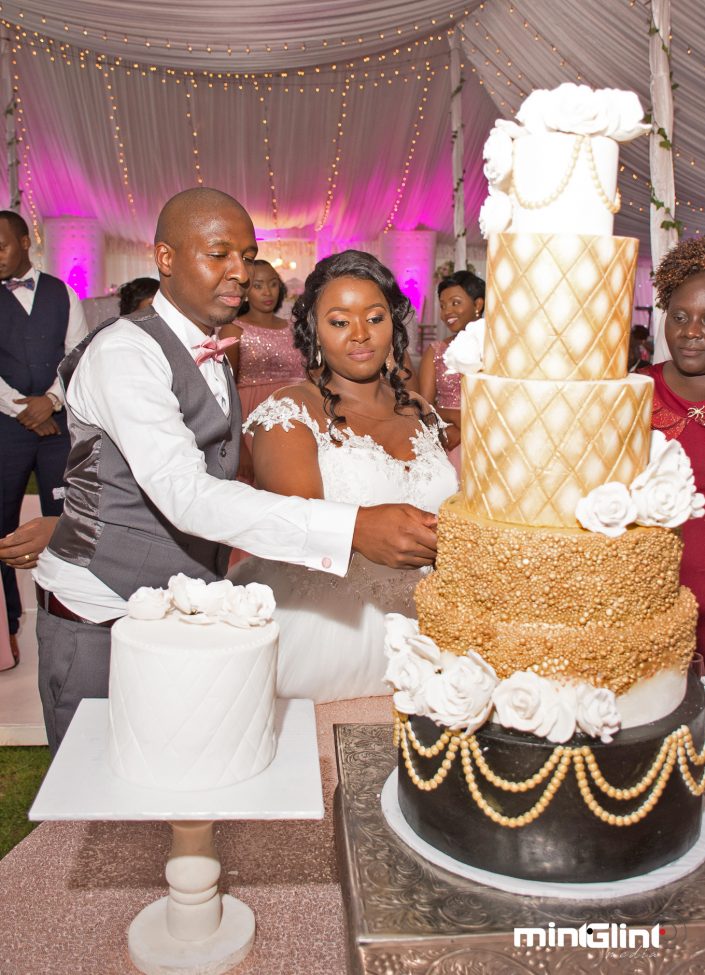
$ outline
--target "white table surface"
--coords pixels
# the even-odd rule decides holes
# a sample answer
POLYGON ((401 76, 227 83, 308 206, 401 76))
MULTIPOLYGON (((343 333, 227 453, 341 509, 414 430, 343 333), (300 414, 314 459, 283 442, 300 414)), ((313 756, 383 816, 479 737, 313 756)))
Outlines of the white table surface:
POLYGON ((277 750, 272 763, 257 776, 233 786, 191 793, 135 786, 114 774, 108 760, 108 699, 83 699, 29 812, 29 820, 102 820, 257 820, 322 819, 324 814, 313 702, 309 700, 277 700, 276 705, 277 750))

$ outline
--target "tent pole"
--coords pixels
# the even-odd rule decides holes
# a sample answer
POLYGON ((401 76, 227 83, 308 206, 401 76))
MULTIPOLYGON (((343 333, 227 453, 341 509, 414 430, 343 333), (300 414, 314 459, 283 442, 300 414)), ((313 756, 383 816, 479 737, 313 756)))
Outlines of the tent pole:
POLYGON ((459 34, 456 30, 449 36, 450 56, 450 76, 451 92, 450 101, 452 152, 453 203, 454 213, 454 266, 455 270, 465 270, 467 266, 467 243, 465 221, 464 176, 463 172, 464 156, 464 141, 462 115, 462 90, 464 83, 460 59, 461 55, 459 34))
POLYGON ((16 104, 12 81, 11 64, 11 43, 7 30, 3 27, 0 31, 0 104, 2 104, 5 118, 5 136, 8 185, 9 209, 19 212, 21 197, 18 182, 19 165, 18 146, 15 123, 15 116, 16 104))
MULTIPOLYGON (((650 174, 652 187, 650 211, 650 236, 652 268, 656 267, 664 256, 678 240, 677 223, 675 219, 675 192, 672 147, 673 125, 673 97, 670 67, 670 0, 651 0, 651 31, 649 41, 649 56, 651 76, 650 86, 653 124, 650 136, 650 174)), ((654 325, 655 342, 654 361, 658 362, 670 358, 664 335, 664 313, 655 308, 654 325)))

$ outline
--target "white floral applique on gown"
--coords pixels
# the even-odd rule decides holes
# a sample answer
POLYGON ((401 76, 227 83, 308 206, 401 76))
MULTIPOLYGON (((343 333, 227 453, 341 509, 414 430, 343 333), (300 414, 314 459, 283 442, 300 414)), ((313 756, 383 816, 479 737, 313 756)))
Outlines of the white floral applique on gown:
MULTIPOLYGON (((280 628, 277 692, 279 696, 311 698, 317 702, 391 693, 382 679, 386 663, 383 649, 385 613, 394 612, 415 617, 413 594, 422 570, 391 569, 371 562, 356 553, 344 578, 298 566, 251 557, 236 565, 228 576, 238 585, 256 581, 272 586, 277 604, 275 616, 280 628)), ((456 474, 438 440, 437 431, 419 422, 419 430, 411 439, 415 457, 408 461, 395 460, 372 437, 356 435, 349 429, 323 433, 304 407, 287 398, 268 398, 250 415, 243 429, 251 431, 259 424, 268 430, 277 425, 289 431, 297 421, 310 429, 316 439, 325 499, 367 506, 386 503, 406 503, 436 513, 441 502, 457 490, 456 474)))

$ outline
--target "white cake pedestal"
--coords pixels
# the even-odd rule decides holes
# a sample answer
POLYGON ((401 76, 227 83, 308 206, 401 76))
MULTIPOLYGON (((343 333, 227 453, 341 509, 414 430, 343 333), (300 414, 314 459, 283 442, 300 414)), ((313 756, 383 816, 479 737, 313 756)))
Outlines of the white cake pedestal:
POLYGON ((323 806, 313 703, 305 700, 276 701, 277 752, 271 765, 256 777, 231 787, 192 793, 138 787, 115 776, 107 760, 108 700, 83 700, 29 812, 30 820, 168 820, 172 828, 172 847, 165 870, 170 894, 144 908, 131 923, 127 937, 130 957, 138 969, 148 975, 222 975, 246 956, 255 941, 255 916, 247 905, 229 895, 220 896, 217 886, 221 868, 213 838, 214 820, 260 819, 323 819, 323 806))

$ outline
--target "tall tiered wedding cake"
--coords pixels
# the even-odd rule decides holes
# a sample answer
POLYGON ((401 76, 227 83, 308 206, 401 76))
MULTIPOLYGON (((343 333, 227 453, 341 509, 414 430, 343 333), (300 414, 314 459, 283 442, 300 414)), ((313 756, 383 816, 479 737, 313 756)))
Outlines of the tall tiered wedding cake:
POLYGON ((534 91, 511 122, 497 122, 484 149, 490 192, 480 217, 488 242, 486 322, 470 326, 450 346, 446 362, 463 374, 461 491, 440 510, 437 568, 417 588, 418 623, 391 617, 387 641, 400 741, 399 803, 408 822, 421 837, 456 858, 499 873, 543 880, 592 881, 635 875, 674 859, 694 844, 700 829, 700 755, 705 729, 702 687, 687 674, 694 647, 695 599, 679 582, 681 542, 675 526, 703 513, 703 497, 695 493, 689 462, 677 443, 650 437, 652 380, 626 371, 638 241, 611 236, 617 208, 618 144, 644 132, 638 99, 631 93, 564 85, 554 91, 534 91))

